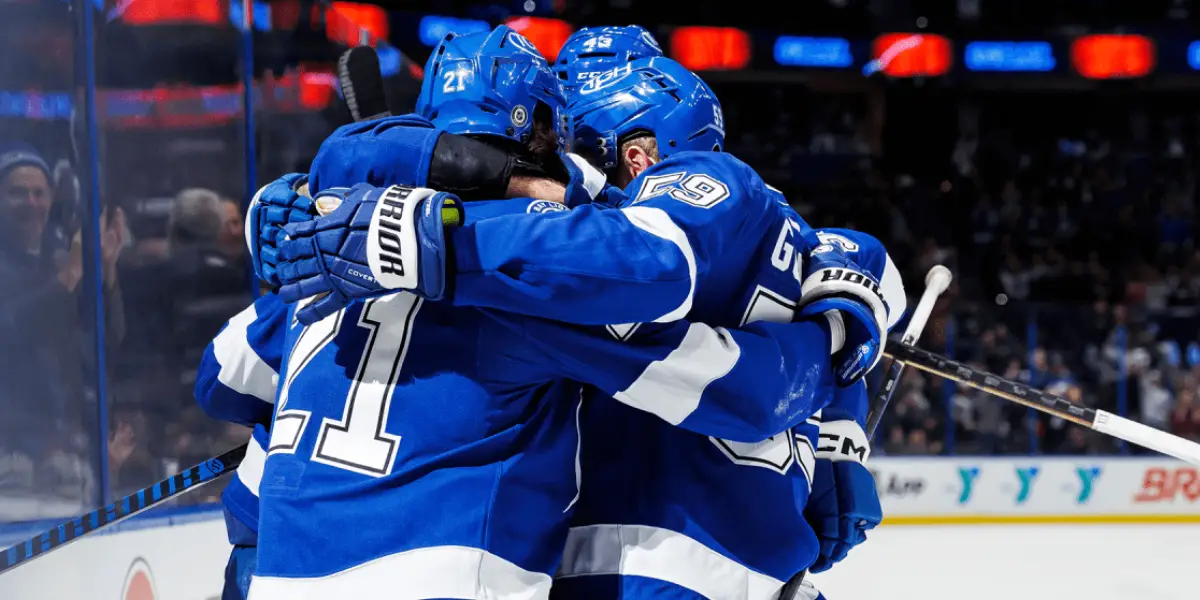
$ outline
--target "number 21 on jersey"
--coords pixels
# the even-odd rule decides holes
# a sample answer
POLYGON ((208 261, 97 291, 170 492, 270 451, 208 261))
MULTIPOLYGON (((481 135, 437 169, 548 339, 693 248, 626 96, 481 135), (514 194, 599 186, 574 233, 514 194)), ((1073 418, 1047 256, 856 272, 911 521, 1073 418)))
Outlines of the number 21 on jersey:
MULTIPOLYGON (((311 460, 317 462, 374 477, 386 476, 392 471, 401 437, 384 431, 397 380, 411 339, 413 321, 423 301, 418 297, 405 292, 366 301, 355 325, 367 330, 368 336, 339 418, 324 418, 318 426, 317 437, 311 460)), ((288 398, 297 375, 336 337, 343 326, 348 311, 342 310, 304 329, 299 335, 288 358, 286 373, 272 430, 268 456, 279 453, 294 454, 311 419, 311 411, 288 407, 288 398)))

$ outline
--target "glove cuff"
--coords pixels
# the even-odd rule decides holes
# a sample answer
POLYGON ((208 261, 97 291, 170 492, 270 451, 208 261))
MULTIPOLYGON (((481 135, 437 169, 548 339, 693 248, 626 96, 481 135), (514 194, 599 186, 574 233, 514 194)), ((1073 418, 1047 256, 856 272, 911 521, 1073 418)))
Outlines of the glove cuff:
POLYGON ((394 185, 385 189, 374 206, 368 231, 366 254, 371 274, 382 287, 389 289, 415 289, 418 285, 419 270, 416 265, 404 265, 404 259, 417 256, 417 239, 415 235, 415 219, 421 201, 435 194, 435 190, 394 185))
POLYGON ((837 420, 821 423, 819 430, 819 439, 816 454, 816 459, 827 459, 831 461, 852 461, 864 464, 870 454, 870 445, 868 437, 862 428, 857 422, 850 420, 837 420))
POLYGON ((846 335, 846 330, 844 318, 840 310, 830 310, 823 313, 828 322, 831 342, 830 353, 832 355, 840 351, 844 346, 846 335))

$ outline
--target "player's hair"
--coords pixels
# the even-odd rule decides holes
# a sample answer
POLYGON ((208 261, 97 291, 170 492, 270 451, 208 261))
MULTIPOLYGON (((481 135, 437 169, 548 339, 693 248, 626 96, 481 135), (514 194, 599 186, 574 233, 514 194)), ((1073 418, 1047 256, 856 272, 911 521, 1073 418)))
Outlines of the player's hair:
POLYGON ((647 131, 646 133, 633 136, 621 142, 619 150, 620 154, 618 160, 618 164, 624 164, 625 156, 629 148, 636 146, 641 149, 652 159, 656 161, 661 159, 659 152, 658 143, 656 137, 647 131))
POLYGON ((216 241, 224 221, 224 212, 223 199, 214 191, 203 188, 187 188, 178 193, 172 206, 168 224, 168 241, 172 247, 181 243, 201 243, 216 241))
POLYGON ((534 117, 530 135, 524 145, 524 150, 536 160, 542 161, 559 151, 559 142, 554 120, 554 111, 546 104, 538 102, 534 111, 534 117))

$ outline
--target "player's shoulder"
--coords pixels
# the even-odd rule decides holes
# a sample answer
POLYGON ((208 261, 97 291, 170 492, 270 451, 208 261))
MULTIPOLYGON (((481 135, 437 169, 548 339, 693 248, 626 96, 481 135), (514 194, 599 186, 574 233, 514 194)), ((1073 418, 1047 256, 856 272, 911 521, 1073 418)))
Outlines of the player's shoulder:
POLYGON ((412 129, 421 130, 436 129, 435 125, 430 121, 416 114, 409 114, 405 115, 392 116, 347 124, 336 129, 326 140, 338 141, 365 135, 370 136, 378 136, 393 129, 412 129))
POLYGON ((787 205, 781 193, 767 185, 754 169, 731 154, 711 151, 694 151, 675 154, 647 169, 627 189, 636 203, 665 194, 676 200, 702 208, 720 208, 725 211, 754 209, 763 212, 769 212, 787 205))

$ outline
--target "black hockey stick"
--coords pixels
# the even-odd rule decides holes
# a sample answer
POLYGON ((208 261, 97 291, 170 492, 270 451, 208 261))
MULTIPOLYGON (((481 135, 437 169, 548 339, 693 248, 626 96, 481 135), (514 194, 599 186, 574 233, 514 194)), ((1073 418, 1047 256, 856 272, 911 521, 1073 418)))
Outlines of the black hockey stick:
POLYGON ((235 470, 241 464, 248 446, 244 444, 108 505, 69 521, 7 549, 0 556, 0 574, 67 545, 86 534, 99 530, 138 514, 166 500, 191 491, 235 470))
POLYGON ((961 383, 1007 400, 1091 429, 1174 457, 1200 467, 1200 444, 1188 440, 1103 410, 1085 407, 1023 383, 1012 381, 922 349, 901 345, 893 350, 893 357, 927 373, 961 383))
POLYGON ((339 59, 337 67, 338 79, 341 90, 354 121, 359 122, 393 116, 387 104, 377 52, 371 46, 356 46, 345 51, 339 59))
MULTIPOLYGON (((948 287, 952 279, 951 271, 942 265, 934 265, 927 274, 925 281, 926 287, 913 313, 899 345, 901 348, 913 346, 919 338, 933 309, 937 299, 948 287)), ((904 371, 905 362, 894 357, 884 378, 870 403, 866 424, 866 432, 868 440, 872 438, 886 408, 904 371)), ((779 596, 780 600, 800 600, 799 592, 807 573, 806 569, 793 576, 783 587, 779 596)))

